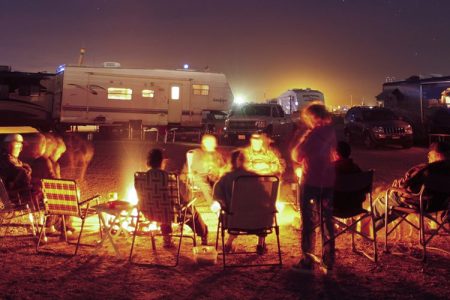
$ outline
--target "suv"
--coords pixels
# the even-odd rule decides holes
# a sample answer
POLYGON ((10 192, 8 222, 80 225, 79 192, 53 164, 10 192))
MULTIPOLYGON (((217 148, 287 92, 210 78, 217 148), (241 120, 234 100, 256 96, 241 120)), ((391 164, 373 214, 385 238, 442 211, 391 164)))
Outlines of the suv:
POLYGON ((290 117, 286 116, 281 106, 277 104, 269 103, 250 103, 232 107, 225 121, 224 133, 224 137, 230 141, 240 140, 245 141, 254 133, 265 133, 273 139, 278 139, 291 133, 294 129, 294 125, 290 117))
POLYGON ((397 144, 402 146, 405 148, 410 148, 413 144, 413 130, 411 125, 404 121, 389 109, 380 107, 370 107, 358 106, 356 107, 352 107, 346 114, 344 120, 344 133, 348 142, 358 139, 362 140, 367 148, 373 148, 378 145, 385 144, 397 144))

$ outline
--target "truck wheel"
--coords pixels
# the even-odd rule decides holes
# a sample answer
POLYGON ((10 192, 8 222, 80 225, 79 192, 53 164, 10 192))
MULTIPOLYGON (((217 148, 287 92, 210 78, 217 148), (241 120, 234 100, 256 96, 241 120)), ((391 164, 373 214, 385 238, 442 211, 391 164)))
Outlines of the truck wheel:
POLYGON ((406 142, 402 143, 402 147, 405 149, 408 149, 412 147, 413 146, 413 142, 411 141, 406 142))
POLYGON ((364 136, 364 144, 367 149, 371 149, 375 148, 376 144, 375 143, 371 137, 369 133, 366 133, 364 136))
POLYGON ((344 139, 347 143, 351 144, 353 141, 353 137, 352 137, 350 132, 349 131, 345 131, 344 134, 344 139))

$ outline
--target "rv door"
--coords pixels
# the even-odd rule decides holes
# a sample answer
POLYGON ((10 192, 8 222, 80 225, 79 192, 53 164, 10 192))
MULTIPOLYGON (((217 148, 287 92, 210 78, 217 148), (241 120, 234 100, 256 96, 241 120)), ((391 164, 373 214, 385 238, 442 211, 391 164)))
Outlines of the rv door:
POLYGON ((184 86, 179 83, 170 84, 168 104, 168 123, 173 123, 177 124, 181 123, 181 119, 183 107, 183 102, 186 101, 188 96, 182 87, 184 86))

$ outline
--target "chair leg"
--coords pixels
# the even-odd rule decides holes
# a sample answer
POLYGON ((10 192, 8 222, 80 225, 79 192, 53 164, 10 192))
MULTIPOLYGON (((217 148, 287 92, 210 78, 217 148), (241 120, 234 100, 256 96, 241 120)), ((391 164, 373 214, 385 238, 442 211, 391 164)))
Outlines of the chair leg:
POLYGON ((377 240, 377 234, 375 228, 375 223, 373 213, 371 213, 372 226, 373 238, 374 257, 374 261, 377 265, 378 261, 378 257, 377 240))
POLYGON ((135 228, 133 235, 132 243, 129 256, 129 262, 132 262, 132 255, 133 253, 135 240, 138 228, 139 220, 139 214, 138 212, 137 217, 135 228))
POLYGON ((29 205, 26 206, 27 210, 29 219, 32 230, 33 237, 34 236, 36 236, 36 230, 34 222, 34 217, 32 212, 29 206, 29 205))
POLYGON ((426 246, 425 235, 425 231, 424 226, 425 228, 424 222, 424 218, 423 213, 421 210, 419 217, 420 234, 419 235, 420 244, 422 245, 423 249, 423 253, 422 262, 426 262, 426 246))
POLYGON ((221 222, 220 218, 219 216, 217 228, 216 241, 215 247, 217 251, 219 238, 220 231, 219 233, 221 222))
MULTIPOLYGON (((73 255, 77 255, 77 254, 79 247, 81 239, 81 238, 83 231, 86 218, 83 218, 82 221, 80 232, 79 236, 78 237, 77 246, 76 244, 75 254, 73 255)), ((65 222, 64 224, 64 231, 65 229, 65 222)), ((64 221, 64 217, 63 215, 63 219, 64 221)), ((67 241, 67 237, 66 235, 66 239, 67 241)))
POLYGON ((39 249, 40 243, 45 232, 45 229, 44 229, 46 222, 47 218, 46 214, 44 217, 43 224, 42 223, 41 228, 38 240, 36 246, 36 252, 39 252, 39 249))
POLYGON ((276 225, 275 230, 277 240, 278 252, 279 259, 279 263, 280 267, 282 265, 282 261, 281 248, 279 234, 279 227, 280 226, 276 225))
POLYGON ((225 255, 226 257, 225 248, 225 239, 224 234, 225 236, 225 231, 223 225, 221 227, 221 231, 222 247, 223 264, 223 267, 225 270, 226 266, 226 260, 225 255))
POLYGON ((388 246, 388 201, 389 197, 388 193, 389 191, 386 192, 385 201, 385 225, 385 238, 384 251, 385 253, 389 253, 388 246))
POLYGON ((63 230, 62 234, 64 234, 65 242, 68 243, 67 234, 67 230, 66 226, 65 219, 64 215, 60 215, 61 219, 62 217, 63 230))
POLYGON ((191 207, 192 215, 193 232, 193 246, 196 247, 196 236, 195 217, 196 211, 194 207, 194 206, 191 207))
POLYGON ((98 214, 99 228, 100 240, 104 239, 103 238, 103 230, 102 225, 101 218, 100 214, 98 214))

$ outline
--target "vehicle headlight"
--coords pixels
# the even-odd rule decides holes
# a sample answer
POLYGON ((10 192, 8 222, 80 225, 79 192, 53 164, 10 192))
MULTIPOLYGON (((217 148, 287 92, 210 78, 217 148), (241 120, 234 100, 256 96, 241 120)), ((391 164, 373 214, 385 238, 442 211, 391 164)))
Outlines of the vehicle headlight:
POLYGON ((381 126, 375 126, 377 127, 373 127, 372 130, 374 133, 380 133, 378 134, 383 133, 384 133, 384 128, 381 126))
POLYGON ((265 128, 266 126, 266 121, 256 121, 255 124, 256 127, 259 128, 265 128))
POLYGON ((413 130, 411 125, 407 125, 405 128, 405 133, 408 134, 413 134, 413 130))

